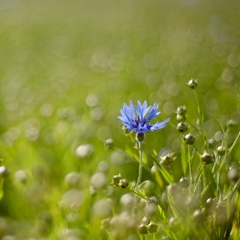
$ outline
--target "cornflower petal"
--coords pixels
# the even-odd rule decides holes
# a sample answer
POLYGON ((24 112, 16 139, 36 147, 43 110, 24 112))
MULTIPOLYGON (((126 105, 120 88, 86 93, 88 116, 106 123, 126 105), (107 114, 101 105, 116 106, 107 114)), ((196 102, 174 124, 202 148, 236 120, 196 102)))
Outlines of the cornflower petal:
POLYGON ((158 130, 163 128, 167 125, 165 124, 170 121, 170 118, 167 119, 161 122, 158 122, 152 125, 151 130, 152 131, 158 130))
POLYGON ((147 118, 149 121, 153 119, 158 115, 161 113, 159 112, 157 112, 159 105, 155 103, 154 104, 151 108, 148 115, 148 118, 147 118))
POLYGON ((157 112, 159 104, 154 103, 154 104, 155 105, 147 107, 147 102, 145 100, 142 105, 140 101, 138 101, 137 106, 134 106, 130 100, 130 104, 129 106, 125 104, 124 104, 122 109, 120 110, 121 116, 118 117, 121 121, 123 125, 125 125, 128 130, 131 131, 138 133, 142 133, 144 134, 148 132, 158 130, 166 126, 166 123, 170 120, 168 119, 167 119, 162 122, 158 122, 154 124, 153 125, 148 122, 153 119, 161 113, 157 112))
POLYGON ((147 106, 147 102, 145 100, 144 102, 141 106, 141 102, 139 101, 138 100, 138 104, 136 108, 136 112, 138 116, 140 121, 141 121, 145 118, 144 117, 148 110, 147 106))

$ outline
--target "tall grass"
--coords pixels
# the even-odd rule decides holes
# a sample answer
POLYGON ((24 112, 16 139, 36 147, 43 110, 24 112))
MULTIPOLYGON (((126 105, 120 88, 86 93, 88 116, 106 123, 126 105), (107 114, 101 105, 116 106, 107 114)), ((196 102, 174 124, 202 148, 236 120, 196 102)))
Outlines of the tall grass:
POLYGON ((61 2, 53 0, 47 1, 12 1, 0 2, 0 148, 0 239, 195 239, 239 239, 239 202, 238 198, 239 172, 239 53, 239 2, 235 0, 228 4, 222 1, 144 1, 75 1, 61 2), (161 114, 158 121, 170 117, 171 121, 164 129, 147 134, 142 147, 142 170, 139 188, 135 188, 139 172, 139 150, 133 133, 123 132, 117 117, 122 104, 130 100, 134 102, 147 100, 149 104, 159 103, 161 114), (191 90, 188 85, 191 78, 198 79, 198 87, 191 90))

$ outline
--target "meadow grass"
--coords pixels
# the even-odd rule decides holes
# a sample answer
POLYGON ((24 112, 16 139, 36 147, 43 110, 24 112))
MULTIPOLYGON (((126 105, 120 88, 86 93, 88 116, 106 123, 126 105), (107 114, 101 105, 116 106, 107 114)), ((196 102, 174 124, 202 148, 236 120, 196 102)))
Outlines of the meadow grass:
POLYGON ((0 2, 0 159, 0 238, 4 240, 15 239, 117 239, 239 239, 239 138, 240 92, 239 77, 240 51, 239 40, 240 34, 239 25, 240 1, 173 0, 167 1, 148 0, 116 1, 105 0, 97 1, 58 1, 54 0, 28 1, 9 0, 0 2), (117 117, 124 103, 128 104, 131 99, 134 103, 147 101, 150 106, 158 102, 161 114, 156 121, 171 118, 164 129, 146 134, 144 142, 139 146, 134 133, 126 131, 117 117), (143 166, 139 172, 139 158, 143 166))

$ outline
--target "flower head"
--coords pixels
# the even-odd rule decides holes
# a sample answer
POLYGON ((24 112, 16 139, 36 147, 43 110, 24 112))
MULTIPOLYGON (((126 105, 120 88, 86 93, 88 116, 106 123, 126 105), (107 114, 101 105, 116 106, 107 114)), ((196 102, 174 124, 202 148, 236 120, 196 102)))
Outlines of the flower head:
POLYGON ((134 132, 138 134, 144 134, 148 132, 158 130, 163 128, 167 125, 165 124, 171 119, 167 119, 161 122, 157 122, 154 124, 150 124, 149 120, 150 121, 156 117, 161 113, 157 112, 159 104, 158 106, 155 102, 153 106, 147 106, 147 102, 145 100, 143 104, 142 105, 140 101, 139 100, 137 106, 134 106, 130 100, 130 104, 129 106, 125 104, 124 104, 122 109, 120 110, 121 116, 118 117, 121 121, 123 125, 127 128, 127 130, 134 132))

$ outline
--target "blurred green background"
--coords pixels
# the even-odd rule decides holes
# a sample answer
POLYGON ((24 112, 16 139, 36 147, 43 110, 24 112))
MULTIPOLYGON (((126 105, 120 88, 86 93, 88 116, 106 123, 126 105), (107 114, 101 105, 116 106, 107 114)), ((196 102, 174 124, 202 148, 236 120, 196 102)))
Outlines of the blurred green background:
MULTIPOLYGON (((102 160, 109 161, 109 156, 104 147, 104 141, 109 138, 113 138, 116 148, 124 149, 127 144, 117 117, 124 103, 148 100, 148 104, 159 103, 161 114, 158 121, 171 117, 171 123, 164 129, 147 136, 146 149, 155 149, 159 152, 163 147, 179 152, 179 141, 175 126, 175 112, 178 106, 186 105, 191 120, 195 121, 197 117, 196 103, 191 90, 185 84, 191 78, 198 79, 199 86, 197 92, 201 108, 206 120, 205 125, 208 138, 212 138, 217 131, 221 130, 217 118, 224 126, 230 118, 239 123, 240 106, 239 102, 240 52, 240 1, 236 0, 172 0, 168 1, 154 0, 130 0, 126 1, 112 0, 71 0, 67 1, 47 0, 38 1, 32 0, 0 0, 0 158, 9 171, 10 178, 3 183, 3 197, 0 203, 0 214, 3 219, 8 218, 14 221, 22 220, 35 221, 40 211, 49 210, 57 218, 57 202, 64 190, 64 176, 71 171, 79 171, 91 175, 102 160), (95 153, 90 160, 78 160, 75 153, 76 148, 82 144, 92 144, 95 153), (14 173, 23 169, 28 175, 28 185, 23 188, 15 182, 14 173)), ((112 173, 119 173, 113 167, 112 173)))

